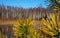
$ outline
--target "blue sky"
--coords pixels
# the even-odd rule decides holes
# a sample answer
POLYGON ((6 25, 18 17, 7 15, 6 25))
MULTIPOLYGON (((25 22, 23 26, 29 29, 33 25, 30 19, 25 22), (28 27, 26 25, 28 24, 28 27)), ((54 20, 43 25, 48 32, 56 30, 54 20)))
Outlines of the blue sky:
POLYGON ((38 7, 40 5, 44 7, 45 9, 47 7, 45 3, 45 0, 0 0, 0 4, 3 4, 7 6, 7 5, 10 6, 14 6, 26 8, 34 7, 38 7))

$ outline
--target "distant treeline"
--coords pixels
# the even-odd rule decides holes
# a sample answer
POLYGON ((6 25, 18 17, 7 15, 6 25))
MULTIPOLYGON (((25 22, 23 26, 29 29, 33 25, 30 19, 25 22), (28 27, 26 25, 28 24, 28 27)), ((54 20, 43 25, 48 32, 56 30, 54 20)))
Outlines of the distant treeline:
POLYGON ((49 13, 53 13, 57 12, 52 9, 39 7, 35 8, 29 8, 25 9, 21 7, 16 7, 8 6, 0 5, 0 18, 8 18, 6 19, 11 18, 17 19, 20 18, 25 19, 30 17, 31 18, 39 20, 41 17, 45 17, 46 19, 46 16, 49 16, 49 13))

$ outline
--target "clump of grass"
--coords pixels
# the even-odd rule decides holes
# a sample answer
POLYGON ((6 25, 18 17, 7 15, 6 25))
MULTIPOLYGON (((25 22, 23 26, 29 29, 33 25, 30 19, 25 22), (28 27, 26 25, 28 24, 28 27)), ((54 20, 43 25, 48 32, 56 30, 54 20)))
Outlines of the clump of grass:
POLYGON ((37 33, 37 30, 35 29, 34 28, 31 24, 33 20, 34 21, 33 19, 29 18, 25 20, 19 19, 20 20, 16 23, 18 24, 15 24, 14 31, 14 35, 18 38, 34 38, 41 37, 39 35, 41 34, 37 33))
POLYGON ((43 25, 44 26, 40 27, 40 30, 44 32, 47 36, 51 38, 56 38, 54 37, 59 38, 60 38, 60 13, 58 13, 54 14, 50 13, 50 17, 45 19, 43 17, 42 20, 41 20, 43 25))

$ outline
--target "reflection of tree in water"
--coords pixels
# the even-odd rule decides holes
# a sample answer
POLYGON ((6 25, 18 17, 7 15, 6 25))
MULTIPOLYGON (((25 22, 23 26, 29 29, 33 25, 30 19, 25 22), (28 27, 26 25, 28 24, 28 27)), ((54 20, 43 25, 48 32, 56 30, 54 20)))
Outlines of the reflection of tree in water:
POLYGON ((2 15, 2 13, 0 13, 0 18, 2 15))
POLYGON ((0 33, 2 30, 2 28, 0 28, 0 33))

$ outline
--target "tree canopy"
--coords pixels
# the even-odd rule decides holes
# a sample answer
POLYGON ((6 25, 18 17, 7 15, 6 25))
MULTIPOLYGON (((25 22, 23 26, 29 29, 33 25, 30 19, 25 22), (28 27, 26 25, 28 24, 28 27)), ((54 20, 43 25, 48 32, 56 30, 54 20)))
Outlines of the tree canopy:
POLYGON ((54 7, 55 8, 56 7, 60 9, 60 0, 48 0, 46 1, 50 2, 49 7, 54 7))

